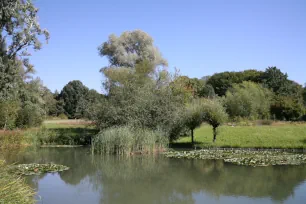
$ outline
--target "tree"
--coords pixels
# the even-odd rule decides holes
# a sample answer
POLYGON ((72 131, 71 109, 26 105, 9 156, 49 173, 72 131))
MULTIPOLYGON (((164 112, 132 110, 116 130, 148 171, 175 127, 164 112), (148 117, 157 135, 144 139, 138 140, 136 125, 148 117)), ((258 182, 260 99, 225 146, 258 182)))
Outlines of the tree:
POLYGON ((147 62, 140 62, 135 67, 137 69, 125 68, 112 68, 104 69, 103 72, 107 80, 112 82, 112 87, 105 86, 105 88, 109 90, 103 105, 101 108, 96 124, 102 129, 114 126, 130 125, 141 128, 155 129, 161 129, 168 133, 169 133, 175 112, 178 108, 182 107, 183 103, 181 97, 174 95, 170 87, 171 77, 169 73, 165 71, 160 71, 152 69, 153 65, 147 62))
POLYGON ((226 92, 225 105, 227 111, 232 118, 240 117, 244 118, 253 119, 268 119, 270 115, 270 107, 272 100, 273 95, 272 92, 258 84, 251 82, 245 82, 233 85, 233 87, 226 92))
POLYGON ((253 70, 244 70, 246 71, 238 72, 225 72, 217 73, 208 78, 207 83, 208 84, 212 86, 215 92, 218 96, 223 96, 225 95, 227 90, 233 86, 233 84, 241 83, 244 81, 251 81, 256 83, 260 83, 261 81, 261 77, 262 73, 261 71, 253 70))
POLYGON ((44 105, 44 109, 47 115, 50 116, 57 116, 57 106, 56 108, 57 100, 55 98, 54 94, 46 87, 44 86, 42 86, 42 98, 45 102, 44 105))
POLYGON ((226 121, 227 121, 228 116, 222 104, 219 100, 220 99, 202 99, 204 116, 203 120, 213 127, 213 142, 217 141, 216 140, 217 134, 217 129, 220 125, 226 121))
POLYGON ((0 96, 1 116, 3 113, 4 119, 4 123, 0 122, 3 128, 23 127, 27 127, 40 124, 45 114, 43 107, 45 103, 42 98, 41 83, 39 79, 33 79, 32 75, 35 70, 27 57, 30 56, 28 49, 39 50, 41 47, 40 36, 44 36, 48 41, 49 35, 48 31, 40 28, 37 18, 37 13, 38 9, 34 7, 33 3, 29 0, 8 0, 6 1, 0 1, 0 96))
POLYGON ((78 118, 82 116, 76 114, 78 105, 79 102, 85 98, 89 90, 88 89, 86 86, 84 86, 82 82, 78 80, 72 80, 74 81, 70 81, 67 85, 65 85, 60 94, 60 99, 62 99, 64 103, 64 107, 65 113, 68 117, 69 118, 78 118))
POLYGON ((157 47, 153 46, 153 38, 146 33, 140 30, 136 30, 132 31, 124 31, 118 38, 115 34, 110 35, 108 41, 101 44, 99 48, 98 47, 99 52, 102 57, 106 56, 109 60, 110 66, 121 67, 134 67, 139 61, 143 61, 147 60, 148 61, 155 66, 162 65, 167 65, 167 61, 163 58, 157 47))
POLYGON ((184 122, 185 126, 187 126, 191 132, 191 142, 193 146, 194 144, 194 130, 202 124, 204 120, 203 100, 193 100, 192 103, 191 103, 187 105, 185 113, 183 117, 184 122))
POLYGON ((262 75, 262 81, 265 85, 266 86, 271 89, 274 93, 278 94, 282 93, 279 91, 285 88, 288 78, 288 76, 286 73, 282 73, 281 70, 276 67, 268 67, 264 73, 262 75))
MULTIPOLYGON (((38 22, 37 14, 38 10, 33 4, 31 0, 7 0, 0 2, 0 41, 1 49, 0 56, 6 56, 10 59, 14 60, 17 55, 21 52, 21 56, 28 56, 27 48, 31 47, 35 50, 39 50, 42 44, 39 39, 39 36, 44 36, 47 41, 49 38, 49 34, 47 30, 41 28, 38 22)), ((24 60, 24 65, 31 69, 28 59, 24 60)))
POLYGON ((295 120, 299 120, 305 113, 305 108, 302 102, 302 101, 299 100, 295 98, 289 96, 285 96, 277 95, 279 96, 275 96, 272 104, 271 105, 271 114, 277 119, 282 120, 286 120, 290 121, 295 120))
POLYGON ((215 97, 215 93, 213 88, 210 84, 206 84, 206 81, 201 79, 194 78, 190 78, 186 76, 178 76, 171 84, 172 90, 173 90, 175 94, 182 95, 184 98, 185 102, 190 102, 191 99, 203 97, 207 98, 211 98, 215 97))
POLYGON ((306 107, 306 83, 303 89, 303 99, 305 107, 306 107))

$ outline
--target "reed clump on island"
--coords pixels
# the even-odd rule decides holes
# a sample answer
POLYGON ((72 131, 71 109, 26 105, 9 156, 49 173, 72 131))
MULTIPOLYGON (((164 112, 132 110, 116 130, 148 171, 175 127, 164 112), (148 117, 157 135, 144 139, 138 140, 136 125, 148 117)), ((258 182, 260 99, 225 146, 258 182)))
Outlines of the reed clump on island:
POLYGON ((120 126, 118 127, 112 127, 104 130, 99 133, 92 141, 92 152, 110 154, 117 154, 121 155, 139 153, 152 153, 156 151, 162 151, 167 147, 168 141, 167 137, 160 131, 154 131, 147 129, 134 128, 130 126, 120 126))

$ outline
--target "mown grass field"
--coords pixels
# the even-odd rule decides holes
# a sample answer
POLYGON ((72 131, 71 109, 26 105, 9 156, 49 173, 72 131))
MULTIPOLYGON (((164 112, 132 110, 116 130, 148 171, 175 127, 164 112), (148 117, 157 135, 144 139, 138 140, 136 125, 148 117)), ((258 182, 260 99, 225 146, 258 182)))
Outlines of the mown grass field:
MULTIPOLYGON (((219 129, 219 133, 217 137, 217 140, 214 144, 212 141, 212 130, 210 126, 204 125, 199 128, 195 130, 195 136, 196 146, 203 147, 230 147, 253 148, 306 148, 306 124, 285 124, 283 125, 261 126, 221 126, 219 129)), ((187 146, 191 139, 190 137, 182 137, 174 143, 180 146, 184 146, 185 143, 187 146)))

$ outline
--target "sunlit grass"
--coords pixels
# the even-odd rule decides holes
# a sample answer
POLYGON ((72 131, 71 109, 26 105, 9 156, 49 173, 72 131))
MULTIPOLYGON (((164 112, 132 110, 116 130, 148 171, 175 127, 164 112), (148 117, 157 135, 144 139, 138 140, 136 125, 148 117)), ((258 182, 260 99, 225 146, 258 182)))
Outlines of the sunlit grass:
MULTIPOLYGON (((280 126, 234 126, 236 127, 228 126, 220 126, 218 134, 217 139, 215 143, 212 142, 213 137, 213 133, 211 127, 207 125, 204 125, 199 128, 195 130, 195 139, 197 146, 204 147, 229 147, 262 148, 306 148, 306 124, 287 124, 280 126)), ((184 137, 179 139, 176 143, 189 143, 191 139, 188 137, 184 137)))

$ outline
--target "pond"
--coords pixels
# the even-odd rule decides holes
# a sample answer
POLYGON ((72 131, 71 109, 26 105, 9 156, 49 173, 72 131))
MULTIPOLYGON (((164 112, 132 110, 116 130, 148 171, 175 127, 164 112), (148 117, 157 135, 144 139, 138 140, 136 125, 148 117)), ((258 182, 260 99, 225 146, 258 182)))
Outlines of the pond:
POLYGON ((118 204, 165 204, 172 203, 191 204, 196 203, 257 204, 283 203, 294 204, 306 203, 306 165, 296 166, 279 166, 259 167, 239 166, 222 162, 224 161, 172 159, 160 155, 148 156, 133 156, 128 158, 112 156, 91 155, 89 148, 42 148, 40 149, 16 153, 12 152, 0 153, 0 157, 4 157, 8 162, 29 163, 43 163, 52 162, 70 167, 68 171, 26 177, 27 182, 38 191, 37 203, 50 204, 65 204, 69 203, 78 204, 88 203, 93 204, 97 203, 118 204))

